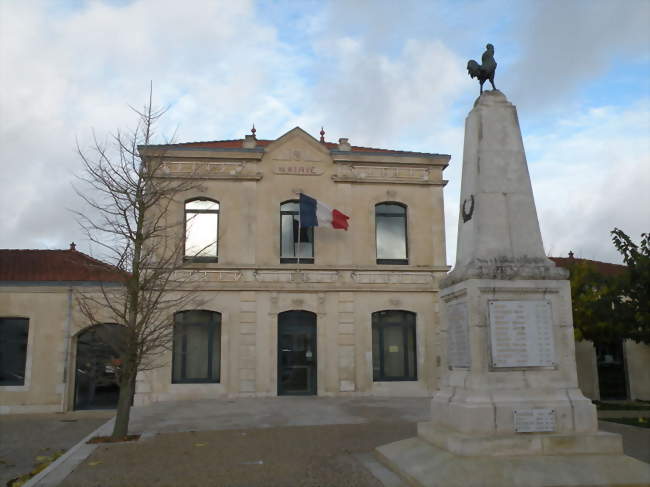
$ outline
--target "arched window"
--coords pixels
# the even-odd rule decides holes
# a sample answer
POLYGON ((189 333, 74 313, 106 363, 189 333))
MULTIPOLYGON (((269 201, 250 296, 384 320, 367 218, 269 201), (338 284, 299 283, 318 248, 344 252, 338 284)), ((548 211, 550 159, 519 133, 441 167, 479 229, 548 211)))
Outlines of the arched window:
POLYGON ((0 318, 0 386, 20 386, 25 384, 25 375, 27 351, 29 320, 26 318, 0 318))
POLYGON ((300 227, 299 223, 299 204, 298 200, 290 200, 282 203, 280 208, 281 218, 281 250, 280 263, 314 263, 314 248, 313 227, 300 227))
POLYGON ((202 261, 212 261, 216 262, 218 258, 218 236, 219 214, 220 207, 219 202, 204 198, 189 200, 185 204, 185 257, 187 260, 202 261))
POLYGON ((408 264, 407 245, 407 225, 406 206, 402 204, 393 202, 384 202, 376 205, 375 210, 376 245, 377 253, 377 264, 408 264))
POLYGON ((385 310, 372 313, 373 376, 373 381, 410 381, 417 380, 415 321, 416 317, 415 313, 401 310, 385 310))
POLYGON ((196 310, 177 312, 175 318, 173 342, 172 383, 195 383, 220 382, 221 318, 221 314, 216 312, 196 310))

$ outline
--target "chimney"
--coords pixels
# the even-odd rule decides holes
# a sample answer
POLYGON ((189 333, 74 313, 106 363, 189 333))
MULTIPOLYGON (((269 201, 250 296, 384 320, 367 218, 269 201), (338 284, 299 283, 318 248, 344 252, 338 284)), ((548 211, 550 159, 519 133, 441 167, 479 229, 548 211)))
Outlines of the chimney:
POLYGON ((74 251, 76 250, 76 244, 73 242, 71 242, 70 245, 69 250, 74 251))
POLYGON ((243 148, 248 149, 252 149, 256 147, 256 140, 255 135, 246 135, 244 140, 243 143, 243 148))
POLYGON ((343 151, 349 151, 351 150, 351 146, 349 143, 348 138, 339 138, 338 150, 343 151))

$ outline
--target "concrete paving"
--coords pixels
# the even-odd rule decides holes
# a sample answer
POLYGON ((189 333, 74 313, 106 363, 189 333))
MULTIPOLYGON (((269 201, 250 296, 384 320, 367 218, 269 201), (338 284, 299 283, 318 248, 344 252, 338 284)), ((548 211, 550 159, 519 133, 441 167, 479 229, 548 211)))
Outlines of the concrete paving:
POLYGON ((68 413, 39 414, 0 415, 0 486, 4 487, 8 481, 29 472, 34 468, 37 456, 50 456, 59 451, 67 450, 114 415, 114 411, 80 411, 68 413))
MULTIPOLYGON (((130 432, 143 434, 139 442, 104 445, 86 449, 91 456, 77 459, 78 465, 61 484, 65 486, 179 485, 286 486, 345 485, 401 487, 401 481, 376 462, 373 453, 374 447, 416 435, 416 422, 429 420, 429 398, 380 398, 274 397, 168 402, 133 408, 130 432)), ((611 423, 601 422, 602 429, 623 434, 625 453, 650 464, 650 430, 611 423)))

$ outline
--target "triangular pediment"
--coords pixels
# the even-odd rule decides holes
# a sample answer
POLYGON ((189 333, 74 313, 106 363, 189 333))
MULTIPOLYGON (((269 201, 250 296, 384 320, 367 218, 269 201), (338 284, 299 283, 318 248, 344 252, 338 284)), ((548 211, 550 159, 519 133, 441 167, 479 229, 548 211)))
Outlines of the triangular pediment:
POLYGON ((282 162, 294 162, 311 163, 326 162, 330 160, 330 153, 326 146, 299 127, 295 127, 277 139, 266 147, 266 157, 273 161, 282 162))

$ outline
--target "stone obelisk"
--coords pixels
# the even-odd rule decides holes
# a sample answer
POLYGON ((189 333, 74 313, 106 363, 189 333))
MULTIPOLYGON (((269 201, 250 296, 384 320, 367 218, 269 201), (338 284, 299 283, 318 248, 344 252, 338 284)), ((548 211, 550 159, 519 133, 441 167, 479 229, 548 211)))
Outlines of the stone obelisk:
POLYGON ((414 485, 433 486, 535 486, 650 485, 650 465, 623 455, 621 436, 598 431, 596 407, 578 390, 570 289, 567 272, 545 257, 516 109, 499 90, 482 92, 466 119, 456 266, 440 284, 441 312, 442 374, 440 387, 431 401, 431 421, 418 424, 418 437, 378 447, 379 458, 414 485))

